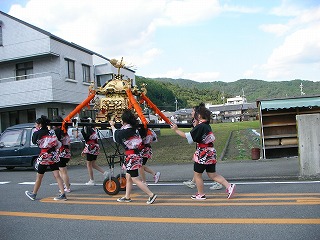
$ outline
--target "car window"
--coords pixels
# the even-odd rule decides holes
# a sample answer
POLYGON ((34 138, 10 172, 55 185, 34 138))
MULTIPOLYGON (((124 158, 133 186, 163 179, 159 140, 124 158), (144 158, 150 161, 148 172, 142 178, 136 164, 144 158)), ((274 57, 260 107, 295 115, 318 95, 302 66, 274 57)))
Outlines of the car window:
POLYGON ((8 147, 19 146, 21 143, 21 138, 23 133, 23 129, 18 129, 16 130, 9 130, 4 132, 1 136, 0 142, 5 146, 3 147, 8 147))
POLYGON ((81 132, 81 128, 68 128, 68 131, 67 131, 70 138, 71 142, 78 142, 83 140, 83 137, 81 132))
POLYGON ((37 144, 33 144, 32 139, 33 134, 36 130, 36 128, 32 128, 30 138, 30 145, 33 146, 37 146, 37 144))
POLYGON ((112 137, 112 133, 111 130, 102 130, 98 129, 97 132, 99 138, 101 139, 105 138, 109 138, 112 137))
POLYGON ((27 140, 27 130, 24 130, 22 134, 21 143, 21 145, 25 145, 27 140))

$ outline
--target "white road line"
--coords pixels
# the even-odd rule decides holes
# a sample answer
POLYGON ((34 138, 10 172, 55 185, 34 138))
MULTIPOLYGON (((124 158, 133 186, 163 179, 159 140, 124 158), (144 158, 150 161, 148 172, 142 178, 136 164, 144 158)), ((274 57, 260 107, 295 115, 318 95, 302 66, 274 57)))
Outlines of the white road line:
MULTIPOLYGON (((261 181, 259 182, 231 182, 239 185, 256 185, 275 184, 309 184, 320 183, 320 181, 286 181, 280 182, 282 181, 268 182, 261 181)), ((148 183, 149 186, 186 186, 182 183, 172 182, 173 183, 166 182, 168 183, 163 182, 165 183, 158 183, 156 184, 152 183, 148 183)), ((91 186, 84 183, 71 183, 71 185, 86 186, 91 186)), ((104 184, 98 183, 96 183, 95 186, 101 186, 104 184)), ((212 183, 205 183, 203 184, 207 186, 212 185, 212 183)), ((49 185, 57 185, 57 183, 52 183, 49 185)))
POLYGON ((24 182, 20 183, 17 184, 21 185, 33 185, 36 183, 34 182, 24 182))
MULTIPOLYGON (((267 181, 259 181, 257 182, 231 182, 239 185, 258 185, 277 184, 311 184, 320 183, 320 181, 273 181, 275 182, 267 181)), ((149 186, 184 186, 184 184, 183 183, 173 182, 165 182, 161 183, 157 183, 157 184, 152 183, 148 183, 149 186)), ((33 185, 36 183, 34 182, 22 182, 17 184, 21 185, 33 185)), ((90 185, 86 185, 86 183, 71 183, 71 185, 76 186, 88 186, 90 185)), ((1 185, 12 183, 9 181, 3 181, 5 182, 0 182, 0 186, 1 185)), ((95 186, 101 186, 104 184, 100 183, 96 183, 95 186)), ((208 186, 212 184, 213 183, 204 183, 204 185, 208 186)), ((57 183, 52 183, 49 185, 57 185, 57 183)))
MULTIPOLYGON (((104 184, 100 183, 96 183, 95 185, 86 185, 86 183, 70 183, 70 185, 75 186, 86 186, 90 187, 95 186, 101 186, 104 184)), ((49 185, 57 185, 57 183, 52 183, 49 185)))
POLYGON ((267 184, 309 184, 320 183, 320 181, 284 181, 280 182, 282 181, 268 182, 262 181, 260 182, 239 182, 235 184, 240 185, 257 185, 262 184, 260 185, 267 184))
POLYGON ((2 184, 6 184, 11 182, 0 182, 0 186, 2 184))

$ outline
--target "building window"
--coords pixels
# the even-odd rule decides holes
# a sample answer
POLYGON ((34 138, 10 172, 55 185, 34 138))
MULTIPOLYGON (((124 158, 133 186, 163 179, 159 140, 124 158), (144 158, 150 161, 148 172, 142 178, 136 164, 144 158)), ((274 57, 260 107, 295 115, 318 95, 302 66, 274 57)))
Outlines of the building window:
POLYGON ((16 64, 16 80, 21 80, 25 79, 32 78, 33 70, 33 62, 23 62, 25 63, 20 63, 16 64))
POLYGON ((59 115, 58 108, 48 108, 48 117, 51 121, 52 120, 59 115))
POLYGON ((72 79, 75 80, 75 61, 69 59, 65 59, 67 63, 67 77, 68 79, 72 79))
POLYGON ((19 118, 18 111, 10 111, 9 114, 9 125, 12 126, 18 124, 19 124, 19 118))
POLYGON ((106 74, 104 75, 97 75, 97 86, 100 87, 104 87, 111 79, 112 81, 113 75, 114 74, 106 74))
POLYGON ((97 119, 96 118, 96 112, 95 110, 83 109, 85 110, 81 111, 79 115, 80 115, 80 118, 88 117, 92 119, 93 120, 97 119))
POLYGON ((91 82, 90 79, 90 66, 82 64, 84 65, 82 65, 83 73, 83 82, 89 83, 91 82))
POLYGON ((28 123, 32 123, 35 122, 36 118, 36 110, 34 109, 28 109, 27 112, 27 121, 28 123))

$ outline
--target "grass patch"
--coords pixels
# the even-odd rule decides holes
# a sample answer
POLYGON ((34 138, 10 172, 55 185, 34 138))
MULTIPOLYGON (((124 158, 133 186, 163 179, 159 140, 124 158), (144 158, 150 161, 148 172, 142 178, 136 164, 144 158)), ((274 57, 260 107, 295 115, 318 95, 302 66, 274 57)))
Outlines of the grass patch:
MULTIPOLYGON (((243 131, 248 131, 253 128, 257 130, 261 127, 259 121, 249 121, 247 122, 223 123, 212 124, 211 126, 216 139, 214 145, 217 151, 219 160, 231 132, 233 132, 233 141, 230 141, 230 148, 235 148, 239 149, 239 152, 234 152, 234 155, 228 155, 228 160, 251 159, 250 151, 247 149, 257 145, 250 140, 245 133, 243 135, 243 131)), ((152 144, 153 150, 153 159, 147 163, 151 165, 158 164, 168 164, 191 163, 192 156, 195 150, 195 144, 189 145, 186 139, 179 136, 170 129, 161 129, 158 138, 158 142, 152 144)), ((82 156, 74 156, 70 162, 71 165, 84 165, 86 161, 82 156)), ((108 140, 104 146, 107 154, 113 154, 114 150, 112 141, 108 140)), ((100 154, 97 163, 101 165, 107 165, 107 161, 102 149, 100 154)), ((185 132, 189 132, 192 129, 180 129, 185 132)))

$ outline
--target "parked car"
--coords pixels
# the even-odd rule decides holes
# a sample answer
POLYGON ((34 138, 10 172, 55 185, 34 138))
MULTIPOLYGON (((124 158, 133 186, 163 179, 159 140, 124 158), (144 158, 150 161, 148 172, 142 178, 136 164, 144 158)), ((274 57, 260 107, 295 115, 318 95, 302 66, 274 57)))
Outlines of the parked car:
MULTIPOLYGON (((76 142, 83 142, 84 140, 84 139, 81 132, 82 128, 80 126, 79 128, 69 127, 68 130, 68 134, 70 137, 71 143, 76 142)), ((111 138, 112 136, 112 131, 109 129, 103 129, 105 130, 98 129, 97 132, 99 139, 111 138)))
MULTIPOLYGON (((16 167, 31 167, 35 168, 36 160, 40 152, 38 146, 32 143, 32 135, 35 130, 35 123, 26 123, 8 127, 0 136, 0 167, 5 167, 8 169, 13 169, 16 167)), ((68 131, 74 151, 76 153, 77 143, 79 149, 83 148, 82 141, 83 143, 83 138, 81 132, 81 128, 79 129, 69 127, 68 131)), ((110 130, 99 130, 99 138, 109 138, 113 135, 110 130)))
POLYGON ((0 136, 0 167, 5 167, 8 169, 12 169, 16 167, 33 167, 34 169, 36 159, 40 152, 40 150, 37 145, 33 144, 31 140, 32 139, 32 135, 35 130, 35 123, 27 123, 25 124, 20 124, 7 128, 0 136))
POLYGON ((81 142, 83 141, 83 137, 81 133, 81 128, 78 128, 68 127, 68 130, 67 131, 70 138, 71 143, 77 142, 81 142))

